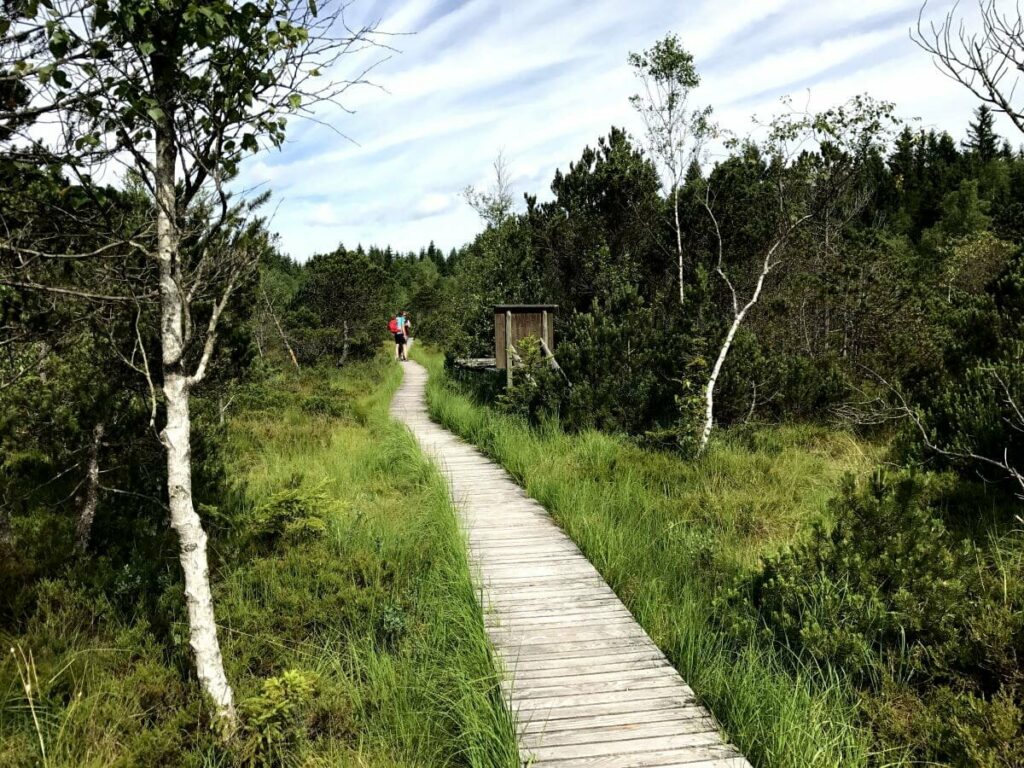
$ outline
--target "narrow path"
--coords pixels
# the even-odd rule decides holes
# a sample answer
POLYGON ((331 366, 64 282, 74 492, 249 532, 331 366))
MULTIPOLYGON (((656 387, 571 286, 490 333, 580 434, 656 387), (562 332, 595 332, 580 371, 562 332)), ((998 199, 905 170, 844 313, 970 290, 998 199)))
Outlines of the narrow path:
POLYGON ((426 369, 413 361, 404 365, 405 378, 392 404, 392 415, 407 424, 426 452, 433 457, 448 478, 468 539, 474 574, 483 591, 488 632, 507 670, 506 696, 517 717, 522 762, 540 768, 636 768, 682 766, 689 768, 749 768, 749 764, 734 748, 723 741, 714 720, 594 568, 537 502, 527 496, 503 469, 429 419, 425 399, 426 369))

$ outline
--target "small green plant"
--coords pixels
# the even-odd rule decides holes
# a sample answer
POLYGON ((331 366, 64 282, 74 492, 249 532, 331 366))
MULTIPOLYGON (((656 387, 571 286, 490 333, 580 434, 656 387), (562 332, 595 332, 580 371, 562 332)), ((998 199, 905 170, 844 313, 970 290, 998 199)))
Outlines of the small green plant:
POLYGON ((249 535, 265 547, 273 547, 282 541, 295 542, 321 537, 327 532, 326 520, 330 504, 330 500, 323 486, 309 487, 301 484, 301 479, 293 478, 286 487, 276 492, 255 511, 249 535))
POLYGON ((296 747, 305 737, 306 719, 315 690, 314 680, 308 673, 290 668, 278 676, 264 680, 260 693, 244 700, 238 705, 242 721, 241 731, 238 736, 237 757, 239 763, 246 768, 277 768, 288 765, 296 747))
POLYGON ((568 391, 564 379, 548 365, 538 337, 528 336, 519 341, 516 347, 521 362, 515 365, 513 371, 513 386, 498 396, 497 403, 502 411, 525 419, 533 424, 558 419, 563 399, 568 391))

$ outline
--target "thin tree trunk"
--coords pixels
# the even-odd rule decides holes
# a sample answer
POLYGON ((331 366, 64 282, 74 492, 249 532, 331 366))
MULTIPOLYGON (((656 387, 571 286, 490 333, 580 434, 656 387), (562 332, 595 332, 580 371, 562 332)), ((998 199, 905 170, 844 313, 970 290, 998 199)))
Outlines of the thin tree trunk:
POLYGON ((705 389, 705 417, 698 448, 698 456, 705 450, 713 427, 714 417, 714 397, 716 384, 735 336, 749 308, 756 301, 756 297, 760 292, 760 287, 763 281, 762 275, 755 297, 735 316, 718 355, 705 389))
POLYGON ((299 364, 295 353, 292 348, 274 311, 272 305, 266 292, 261 285, 261 291, 271 316, 285 346, 296 369, 299 369, 299 364))
MULTIPOLYGON (((774 266, 772 260, 775 253, 792 230, 808 218, 806 215, 790 228, 785 235, 775 242, 767 252, 763 263, 762 270, 750 299, 742 308, 735 311, 734 318, 718 355, 705 389, 705 417, 697 452, 699 456, 705 450, 713 427, 714 415, 714 399, 715 387, 734 338, 746 315, 757 302, 762 292, 766 278, 774 266)), ((734 293, 734 308, 737 306, 734 293)))
POLYGON ((86 479, 86 496, 76 526, 76 547, 83 552, 87 549, 98 503, 98 497, 100 474, 99 453, 105 429, 104 425, 101 421, 94 426, 92 441, 90 448, 86 479))
POLYGON ((681 306, 684 302, 684 258, 679 214, 678 193, 678 185, 673 193, 673 202, 677 249, 678 267, 679 293, 679 299, 681 306))
POLYGON ((350 340, 349 339, 349 327, 346 319, 343 323, 343 345, 341 357, 339 363, 339 367, 342 367, 346 364, 349 353, 350 340))
POLYGON ((165 118, 166 127, 156 133, 156 180, 157 250, 160 278, 162 365, 167 425, 160 434, 167 458, 167 482, 171 525, 179 538, 179 558, 183 572, 190 633, 190 645, 194 655, 197 673, 203 689, 211 698, 227 732, 233 730, 237 722, 232 690, 226 678, 217 632, 209 575, 207 552, 207 537, 193 505, 191 469, 191 437, 189 381, 184 371, 184 334, 185 296, 176 275, 179 242, 174 218, 176 211, 175 170, 176 153, 170 133, 170 118, 165 118))

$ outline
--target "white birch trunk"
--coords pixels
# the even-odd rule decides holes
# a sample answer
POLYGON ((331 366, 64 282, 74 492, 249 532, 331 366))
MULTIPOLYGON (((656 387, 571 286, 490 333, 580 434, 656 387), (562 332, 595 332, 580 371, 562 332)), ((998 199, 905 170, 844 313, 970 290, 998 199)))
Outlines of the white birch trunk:
POLYGON ((747 313, 758 301, 763 289, 766 278, 776 264, 773 260, 776 252, 783 244, 790 233, 810 217, 805 215, 789 228, 767 251, 760 274, 751 298, 742 308, 738 308, 735 291, 722 270, 722 261, 720 252, 718 270, 729 286, 733 296, 734 318, 718 355, 705 389, 705 416, 698 447, 697 454, 700 455, 705 450, 713 427, 714 415, 714 397, 715 387, 734 338, 747 313))
POLYGON ((185 296, 178 279, 178 236, 173 218, 176 209, 175 176, 175 149, 168 132, 158 131, 156 162, 157 246, 160 280, 162 366, 167 423, 160 435, 167 457, 167 480, 171 526, 178 536, 180 562, 183 571, 190 637, 198 677, 204 690, 212 700, 226 731, 232 730, 237 720, 233 699, 233 692, 226 678, 217 632, 207 557, 207 537, 193 505, 191 468, 189 380, 183 369, 185 296))
MULTIPOLYGON (((734 338, 749 308, 756 300, 757 293, 755 298, 736 314, 718 355, 705 389, 705 417, 698 447, 698 456, 705 450, 713 427, 714 415, 714 399, 715 387, 734 338)), ((764 275, 757 286, 759 294, 764 275)))
POLYGON ((673 196, 673 201, 677 251, 678 265, 679 297, 680 305, 684 304, 684 257, 679 216, 678 189, 677 184, 673 196))

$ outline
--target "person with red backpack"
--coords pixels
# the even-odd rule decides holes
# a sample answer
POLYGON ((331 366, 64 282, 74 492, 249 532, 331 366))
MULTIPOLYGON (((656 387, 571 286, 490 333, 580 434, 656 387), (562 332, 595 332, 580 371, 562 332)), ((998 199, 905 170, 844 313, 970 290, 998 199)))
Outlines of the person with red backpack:
POLYGON ((396 360, 405 360, 405 336, 400 324, 397 316, 392 316, 389 322, 388 327, 389 332, 392 333, 396 346, 396 360))

